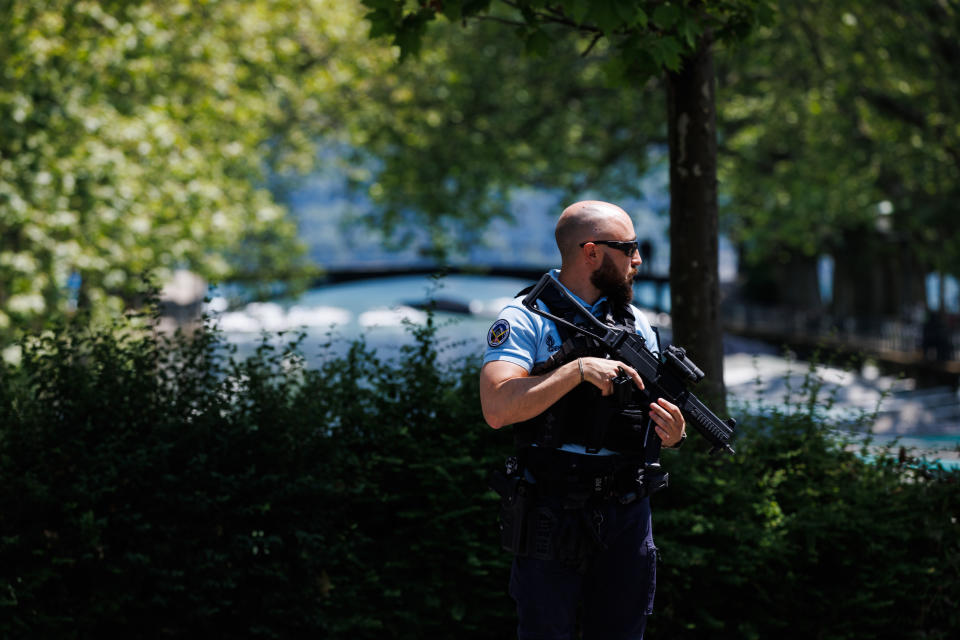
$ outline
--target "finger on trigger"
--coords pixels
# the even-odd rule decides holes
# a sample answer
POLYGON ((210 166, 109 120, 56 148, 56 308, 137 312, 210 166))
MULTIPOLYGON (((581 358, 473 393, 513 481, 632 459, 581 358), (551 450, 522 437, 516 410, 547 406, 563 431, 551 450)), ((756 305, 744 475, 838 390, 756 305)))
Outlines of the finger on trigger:
POLYGON ((641 377, 637 371, 631 367, 624 365, 626 369, 629 373, 632 378, 639 389, 645 389, 643 381, 641 377))

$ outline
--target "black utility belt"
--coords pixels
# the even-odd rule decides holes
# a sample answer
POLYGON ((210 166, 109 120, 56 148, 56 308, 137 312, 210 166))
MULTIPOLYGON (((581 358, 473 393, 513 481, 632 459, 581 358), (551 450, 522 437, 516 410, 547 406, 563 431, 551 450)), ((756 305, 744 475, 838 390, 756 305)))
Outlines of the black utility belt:
POLYGON ((605 456, 586 455, 565 451, 540 447, 530 447, 524 452, 525 466, 534 480, 537 495, 554 497, 584 494, 599 498, 614 498, 631 500, 644 493, 640 485, 644 463, 641 457, 616 454, 605 456))

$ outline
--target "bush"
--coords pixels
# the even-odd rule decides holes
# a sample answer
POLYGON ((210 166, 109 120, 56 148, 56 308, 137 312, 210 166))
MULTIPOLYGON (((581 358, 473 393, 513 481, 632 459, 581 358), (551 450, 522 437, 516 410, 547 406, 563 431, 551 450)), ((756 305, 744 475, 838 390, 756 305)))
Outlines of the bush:
POLYGON ((476 366, 440 367, 431 326, 426 327, 398 361, 382 362, 359 342, 317 370, 305 370, 295 348, 277 349, 264 342, 254 357, 237 363, 213 332, 175 343, 131 330, 93 332, 63 328, 24 345, 22 366, 4 370, 0 404, 0 638, 85 637, 117 632, 127 637, 435 637, 444 628, 466 638, 509 634, 514 622, 504 590, 508 562, 496 545, 495 500, 484 484, 486 471, 501 454, 477 415, 476 366))
POLYGON ((891 455, 891 447, 880 450, 835 434, 825 426, 822 415, 831 404, 808 373, 799 400, 779 409, 747 409, 740 424, 735 457, 712 456, 702 449, 664 456, 676 483, 655 498, 654 519, 663 560, 658 587, 658 610, 650 623, 652 638, 954 638, 960 628, 960 472, 949 472, 907 454, 891 455))
MULTIPOLYGON (((497 547, 495 495, 486 488, 485 477, 510 449, 510 434, 490 431, 479 414, 476 360, 442 365, 431 320, 393 360, 382 360, 360 341, 314 370, 304 367, 295 339, 283 349, 264 342, 254 356, 240 362, 211 330, 192 340, 168 341, 126 326, 103 331, 64 327, 24 343, 22 364, 3 368, 0 392, 0 638, 77 638, 117 632, 131 638, 193 637, 508 638, 515 634, 514 608, 506 593, 510 559, 497 547)), ((870 463, 826 432, 812 394, 808 411, 781 412, 742 421, 735 457, 712 457, 700 450, 696 434, 682 451, 663 455, 673 486, 654 498, 654 520, 662 562, 651 638, 944 638, 956 635, 960 595, 959 474, 925 469, 907 457, 870 463)))

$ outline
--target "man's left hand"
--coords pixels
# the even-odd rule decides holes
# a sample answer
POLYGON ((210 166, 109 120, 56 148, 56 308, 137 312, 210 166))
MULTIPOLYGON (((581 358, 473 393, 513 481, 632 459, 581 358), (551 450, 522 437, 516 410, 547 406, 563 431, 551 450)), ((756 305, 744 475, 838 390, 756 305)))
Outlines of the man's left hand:
POLYGON ((685 421, 679 408, 665 399, 661 398, 650 405, 650 415, 655 425, 656 432, 665 447, 673 447, 680 443, 683 436, 685 427, 685 421))

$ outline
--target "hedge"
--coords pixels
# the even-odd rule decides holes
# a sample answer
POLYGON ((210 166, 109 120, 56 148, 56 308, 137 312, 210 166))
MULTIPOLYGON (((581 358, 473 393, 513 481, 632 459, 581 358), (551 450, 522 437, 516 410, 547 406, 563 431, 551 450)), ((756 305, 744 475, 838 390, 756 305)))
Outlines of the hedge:
MULTIPOLYGON (((106 330, 63 326, 24 341, 19 365, 3 365, 0 389, 0 638, 87 638, 112 633, 131 638, 507 638, 515 636, 515 613, 506 592, 510 559, 497 548, 496 498, 484 480, 510 450, 510 434, 486 428, 479 411, 476 359, 453 361, 441 356, 432 317, 392 359, 381 358, 361 340, 316 368, 306 367, 295 338, 280 348, 266 338, 254 356, 240 360, 215 330, 171 341, 124 323, 106 330)), ((810 403, 790 410, 744 408, 734 457, 709 456, 693 434, 683 451, 664 453, 672 487, 654 497, 654 526, 661 557, 656 611, 648 627, 652 638, 953 638, 960 626, 960 499, 958 473, 930 467, 908 455, 868 461, 827 428, 812 389, 810 403)))

